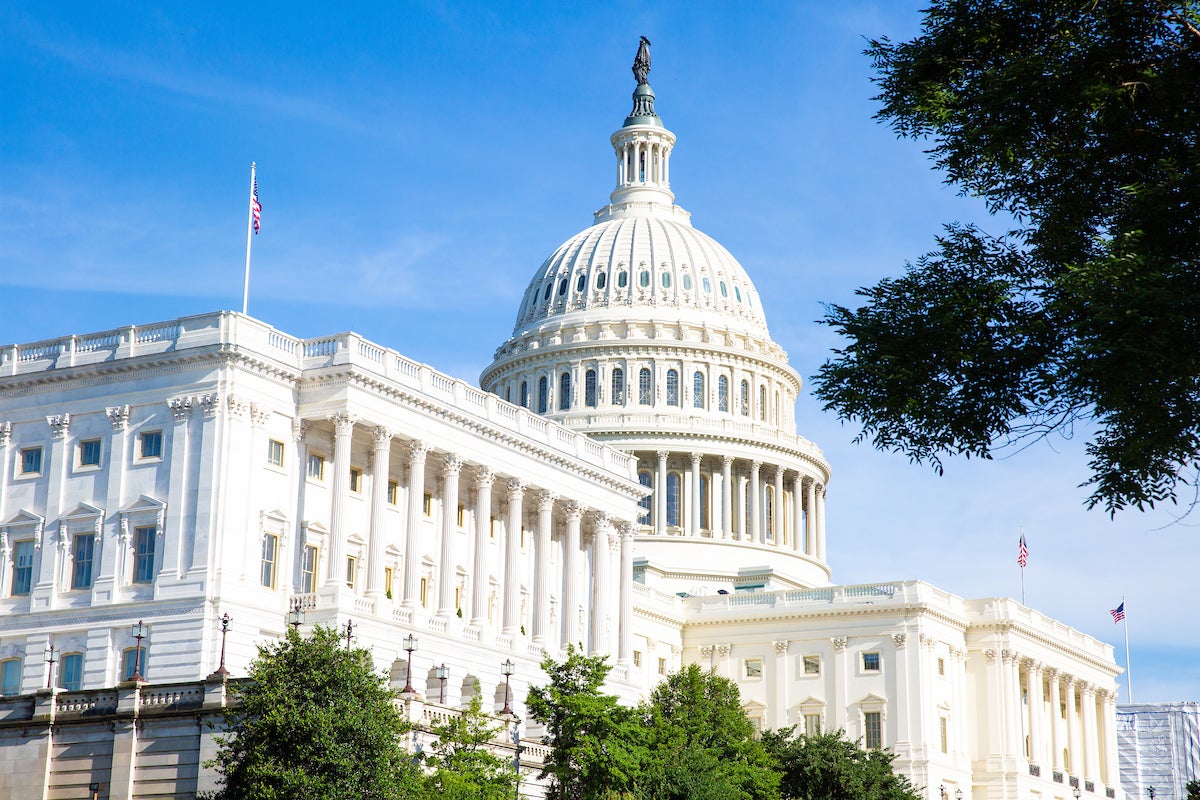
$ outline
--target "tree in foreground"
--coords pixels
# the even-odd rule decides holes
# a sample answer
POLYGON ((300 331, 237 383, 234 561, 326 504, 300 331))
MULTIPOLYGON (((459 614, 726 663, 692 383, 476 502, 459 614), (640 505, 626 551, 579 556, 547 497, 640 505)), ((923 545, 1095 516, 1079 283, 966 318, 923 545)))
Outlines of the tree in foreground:
POLYGON ((479 696, 475 695, 461 715, 452 717, 446 722, 433 726, 431 732, 438 738, 431 746, 431 754, 425 759, 430 771, 425 780, 428 796, 449 800, 508 800, 515 796, 518 774, 512 762, 490 751, 488 743, 505 736, 504 725, 484 714, 479 696))
POLYGON ((400 747, 407 726, 393 705, 394 692, 386 686, 384 676, 373 671, 367 651, 344 649, 337 631, 319 626, 306 639, 291 631, 283 641, 261 648, 250 668, 247 681, 233 689, 238 702, 225 712, 230 733, 219 738, 219 749, 214 762, 224 781, 212 800, 282 800, 286 798, 320 798, 324 800, 397 800, 421 796, 421 775, 400 747))
POLYGON ((739 690, 734 682, 692 664, 671 675, 655 688, 641 710, 645 726, 646 755, 638 782, 641 796, 658 800, 769 800, 776 798, 779 779, 771 758, 755 736, 755 729, 741 706, 739 690))
POLYGON ((844 737, 841 731, 814 735, 797 735, 794 727, 763 733, 762 744, 775 761, 780 775, 780 795, 783 800, 919 800, 919 796, 907 778, 897 775, 893 770, 894 754, 883 750, 864 750, 844 737))
POLYGON ((1195 479, 1200 451, 1200 253, 1200 7, 1184 0, 930 0, 919 36, 899 44, 884 38, 870 43, 883 119, 902 137, 930 140, 930 153, 949 184, 982 199, 1014 229, 998 236, 969 225, 953 225, 904 275, 858 291, 866 303, 857 309, 831 305, 823 319, 847 340, 814 378, 818 396, 843 419, 861 423, 860 438, 941 469, 952 454, 990 458, 995 450, 1056 431, 1070 435, 1078 422, 1091 429, 1088 504, 1115 511, 1175 499, 1180 485, 1195 479))
POLYGON ((569 644, 566 657, 561 663, 548 656, 541 665, 549 679, 548 685, 531 687, 527 699, 527 707, 532 718, 545 726, 550 753, 545 762, 540 777, 552 779, 547 796, 553 800, 594 800, 624 796, 633 789, 642 753, 632 711, 620 704, 615 696, 602 693, 601 688, 610 669, 604 657, 587 656, 569 644))

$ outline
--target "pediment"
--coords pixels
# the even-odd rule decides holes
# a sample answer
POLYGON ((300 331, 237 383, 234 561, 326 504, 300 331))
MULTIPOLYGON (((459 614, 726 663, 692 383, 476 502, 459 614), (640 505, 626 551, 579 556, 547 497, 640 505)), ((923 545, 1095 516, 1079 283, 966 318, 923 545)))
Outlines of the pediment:
POLYGON ((810 696, 804 700, 798 703, 793 707, 800 708, 824 707, 827 703, 822 699, 810 696))
POLYGON ((89 519, 104 515, 104 510, 88 503, 84 502, 80 502, 73 510, 62 515, 61 519, 69 520, 89 519))
POLYGON ((887 699, 874 693, 869 693, 855 702, 859 705, 870 706, 879 706, 886 705, 887 699))
POLYGON ((9 521, 4 524, 4 527, 40 526, 44 525, 45 518, 25 509, 20 509, 9 521))
POLYGON ((766 709, 766 705, 754 700, 749 700, 741 705, 746 712, 763 711, 766 709))
POLYGON ((265 510, 261 512, 263 520, 271 520, 285 523, 288 522, 288 515, 281 508, 268 511, 265 510))
POLYGON ((150 496, 143 494, 135 501, 122 509, 122 513, 151 512, 158 512, 164 510, 166 506, 165 502, 159 500, 150 496))

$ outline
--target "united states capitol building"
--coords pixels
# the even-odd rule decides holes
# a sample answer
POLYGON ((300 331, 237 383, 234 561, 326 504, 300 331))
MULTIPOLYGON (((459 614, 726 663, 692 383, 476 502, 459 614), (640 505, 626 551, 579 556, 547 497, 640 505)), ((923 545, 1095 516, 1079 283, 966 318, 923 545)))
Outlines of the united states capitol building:
POLYGON ((801 378, 771 335, 752 277, 724 247, 697 229, 670 189, 674 135, 659 118, 643 71, 630 115, 613 135, 615 187, 591 226, 564 241, 534 272, 508 336, 475 386, 350 332, 302 340, 242 314, 221 312, 1 348, 0 356, 0 797, 182 797, 213 786, 211 716, 226 700, 222 666, 236 680, 261 644, 282 638, 289 624, 346 626, 399 688, 412 679, 407 709, 419 723, 453 712, 478 692, 496 713, 509 704, 535 761, 539 732, 522 705, 527 687, 544 680, 537 663, 571 643, 611 659, 610 689, 631 703, 683 664, 699 663, 737 682, 747 714, 760 728, 842 729, 869 748, 886 747, 927 798, 1054 800, 1122 797, 1118 773, 1113 648, 1008 598, 961 598, 919 580, 839 586, 827 558, 827 537, 852 536, 825 507, 832 472, 819 447, 795 429, 801 378))

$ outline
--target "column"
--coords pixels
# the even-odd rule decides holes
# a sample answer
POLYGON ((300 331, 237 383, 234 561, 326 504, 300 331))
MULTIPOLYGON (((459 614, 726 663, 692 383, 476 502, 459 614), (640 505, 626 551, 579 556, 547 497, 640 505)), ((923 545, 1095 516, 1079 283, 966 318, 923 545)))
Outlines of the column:
POLYGON ((1028 698, 1030 729, 1030 762, 1041 765, 1045 765, 1044 750, 1043 725, 1045 717, 1044 710, 1042 664, 1030 660, 1027 664, 1026 678, 1028 690, 1028 698))
POLYGON ((823 485, 818 488, 816 495, 816 557, 822 562, 826 562, 825 514, 825 497, 826 491, 823 485))
POLYGON ((351 448, 355 419, 347 413, 338 413, 330 416, 335 428, 334 462, 331 503, 330 550, 326 573, 326 585, 345 584, 346 507, 349 493, 351 448))
POLYGON ((1068 773, 1077 776, 1082 775, 1080 750, 1078 742, 1078 736, 1075 721, 1075 700, 1076 680, 1069 676, 1065 679, 1066 697, 1066 711, 1067 749, 1068 755, 1066 769, 1068 773))
POLYGON ((785 522, 784 511, 785 507, 783 491, 783 467, 776 465, 774 474, 773 528, 774 544, 778 547, 782 547, 784 543, 785 522))
POLYGON ((1046 668, 1045 672, 1049 685, 1050 692, 1049 699, 1050 712, 1047 738, 1050 751, 1050 757, 1049 761, 1052 771, 1063 772, 1062 750, 1064 746, 1064 736, 1060 723, 1060 709, 1061 701, 1058 670, 1054 668, 1046 668))
POLYGON ((579 627, 579 595, 578 588, 579 562, 581 543, 581 526, 583 506, 573 500, 567 504, 566 515, 567 524, 566 539, 564 544, 563 587, 564 642, 582 645, 581 634, 579 627))
POLYGON ((722 497, 721 524, 722 538, 728 539, 732 538, 734 529, 732 511, 733 505, 732 458, 725 455, 722 459, 722 497))
POLYGON ((791 680, 788 667, 791 660, 788 656, 789 640, 773 640, 772 644, 775 654, 775 661, 771 670, 773 684, 770 688, 768 706, 773 707, 772 718, 769 723, 772 727, 778 729, 787 726, 788 718, 789 694, 788 690, 791 680))
POLYGON ((414 440, 409 442, 409 457, 408 504, 406 525, 403 603, 406 608, 414 609, 420 605, 419 587, 420 577, 420 558, 418 552, 418 543, 423 517, 424 485, 426 458, 429 448, 424 442, 414 440))
POLYGON ((802 478, 798 473, 793 480, 792 488, 793 530, 792 548, 794 552, 802 552, 806 546, 806 538, 804 532, 803 499, 803 485, 802 478))
POLYGON ((619 522, 620 557, 619 596, 618 663, 628 667, 632 665, 632 627, 633 621, 632 606, 633 559, 632 546, 633 540, 632 523, 625 521, 619 522))
POLYGON ((735 538, 747 542, 750 538, 750 532, 747 528, 748 516, 746 505, 748 492, 747 487, 749 480, 746 474, 738 474, 737 479, 737 493, 734 512, 736 520, 735 530, 737 531, 735 538))
POLYGON ((382 585, 384 570, 384 520, 390 471, 390 455, 392 435, 390 430, 381 426, 373 428, 372 473, 372 487, 369 550, 368 548, 367 596, 376 597, 386 592, 382 585))
POLYGON ((607 655, 608 649, 606 625, 610 602, 609 555, 609 539, 611 531, 611 525, 608 515, 598 512, 595 517, 592 545, 593 579, 590 630, 590 652, 595 655, 607 655))
POLYGON ((701 531, 701 474, 700 469, 702 456, 698 453, 691 453, 691 470, 690 474, 691 494, 691 517, 689 527, 689 534, 693 536, 699 536, 701 531))
POLYGON ((550 555, 553 521, 553 512, 556 495, 542 489, 538 494, 538 523, 535 554, 535 591, 533 597, 533 643, 548 646, 549 622, 549 609, 552 593, 550 585, 550 555))
POLYGON ((1097 729, 1095 686, 1084 683, 1081 689, 1082 719, 1082 735, 1084 759, 1084 765, 1083 776, 1085 780, 1095 781, 1099 780, 1099 754, 1097 729))
POLYGON ((523 525, 523 498, 527 484, 523 481, 513 478, 508 481, 507 490, 508 513, 507 518, 505 542, 504 599, 503 612, 503 632, 508 635, 515 635, 519 630, 520 545, 523 525))
POLYGON ((654 530, 657 535, 663 535, 665 531, 666 505, 666 476, 668 451, 662 450, 656 452, 657 458, 656 474, 653 499, 654 505, 654 530))
POLYGON ((463 463, 462 459, 456 454, 451 453, 444 456, 442 471, 443 482, 442 501, 442 534, 439 563, 439 603, 437 612, 439 616, 452 616, 456 614, 457 608, 455 601, 454 536, 456 528, 459 491, 459 478, 463 463))
POLYGON ((490 536, 491 516, 491 492, 495 477, 494 472, 486 467, 478 467, 475 473, 476 505, 475 514, 475 543, 471 582, 472 592, 471 624, 478 627, 484 626, 487 622, 487 593, 489 585, 487 555, 490 536))
POLYGON ((1104 693, 1102 705, 1104 744, 1102 760, 1104 767, 1103 781, 1107 788, 1117 788, 1119 783, 1119 775, 1118 758, 1115 729, 1115 719, 1116 691, 1109 690, 1104 693))
POLYGON ((1019 759, 1018 763, 1024 760, 1024 744, 1025 726, 1023 718, 1022 698, 1020 686, 1020 655, 1014 651, 1004 651, 1005 658, 1004 669, 1004 679, 1006 683, 1008 746, 1008 754, 1019 759))
POLYGON ((751 465, 750 478, 750 524, 749 539, 754 542, 761 543, 765 541, 765 535, 762 524, 760 475, 761 461, 753 461, 751 465))
POLYGON ((805 535, 806 539, 805 552, 811 557, 816 558, 817 554, 816 535, 816 480, 808 477, 804 480, 805 496, 805 535))
MULTIPOLYGON (((105 491, 106 524, 116 527, 106 535, 104 544, 99 551, 100 562, 97 579, 93 588, 93 603, 120 602, 122 576, 119 571, 120 557, 118 539, 122 516, 117 512, 124 504, 124 488, 127 466, 130 462, 128 450, 129 436, 127 426, 130 408, 126 405, 105 408, 112 428, 107 447, 108 467, 105 491)), ((197 504, 197 525, 201 520, 201 513, 207 509, 197 504)), ((6 475, 12 473, 9 465, 5 470, 6 475)))
MULTIPOLYGON (((187 490, 190 459, 188 453, 188 429, 193 398, 188 396, 169 399, 168 403, 174 423, 171 433, 169 456, 171 463, 167 500, 167 516, 162 537, 163 551, 161 566, 157 574, 162 578, 177 580, 184 574, 182 562, 186 498, 191 494, 187 490)), ((263 418, 259 415, 255 415, 256 423, 263 418)), ((102 537, 97 537, 98 548, 102 537)))

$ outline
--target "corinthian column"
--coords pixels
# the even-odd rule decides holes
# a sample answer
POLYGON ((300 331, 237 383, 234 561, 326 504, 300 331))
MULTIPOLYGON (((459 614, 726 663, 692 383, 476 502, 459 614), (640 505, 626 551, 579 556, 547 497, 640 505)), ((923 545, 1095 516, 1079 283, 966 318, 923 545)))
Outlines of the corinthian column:
POLYGON ((722 497, 721 520, 721 537, 727 539, 732 538, 734 529, 733 524, 733 499, 732 458, 725 455, 722 459, 722 497))
POLYGON ((1044 754, 1043 732, 1045 716, 1044 709, 1042 674, 1042 665, 1034 661, 1028 661, 1026 676, 1028 691, 1030 750, 1030 762, 1041 765, 1045 763, 1044 754))
POLYGON ((335 429, 333 482, 331 496, 330 556, 327 565, 326 585, 344 583, 346 566, 346 522, 345 517, 349 491, 351 448, 355 419, 347 413, 338 413, 330 417, 335 429))
POLYGON ((582 644, 579 626, 579 609, 580 605, 578 589, 579 561, 581 546, 581 522, 584 508, 579 503, 572 501, 566 506, 567 522, 566 540, 564 544, 563 597, 562 605, 565 623, 564 636, 567 643, 582 644))
POLYGON ((761 496, 760 474, 761 466, 761 461, 753 461, 751 465, 750 478, 750 528, 749 535, 750 541, 760 543, 765 542, 765 536, 762 529, 761 496))
POLYGON ((701 529, 701 476, 700 469, 702 456, 698 453, 691 453, 690 489, 691 499, 690 506, 691 510, 688 531, 691 536, 699 536, 701 529))
POLYGON ((421 521, 423 517, 425 464, 429 448, 425 443, 413 440, 409 444, 408 510, 406 525, 403 603, 406 608, 413 609, 419 605, 420 562, 418 552, 418 542, 421 521))
POLYGON ((384 569, 384 518, 390 469, 391 431, 384 427, 376 427, 373 431, 373 451, 372 502, 370 522, 370 537, 368 559, 367 588, 367 596, 376 597, 382 593, 381 587, 384 569))
POLYGON ((592 545, 593 577, 591 614, 590 627, 591 654, 605 655, 608 651, 608 644, 606 634, 606 625, 610 602, 610 590, 609 565, 610 555, 609 540, 611 532, 611 526, 608 514, 596 513, 592 545))
POLYGON ((459 478, 463 462, 458 455, 451 453, 444 457, 442 473, 443 479, 442 514, 442 537, 439 564, 439 599, 438 616, 454 616, 457 610, 454 594, 454 535, 456 530, 459 489, 459 478))
POLYGON ((1060 708, 1061 704, 1060 691, 1060 685, 1057 668, 1046 668, 1046 674, 1049 682, 1050 694, 1049 738, 1051 758, 1050 763, 1053 771, 1063 772, 1064 768, 1062 753, 1064 746, 1064 735, 1060 722, 1060 708))
POLYGON ((667 460, 669 452, 664 449, 656 452, 657 458, 657 466, 654 493, 654 530, 657 535, 664 535, 666 527, 666 517, 667 495, 666 487, 667 475, 667 460))
POLYGON ((793 523, 792 528, 793 532, 792 543, 793 552, 803 552, 805 544, 803 509, 803 485, 801 476, 797 474, 793 481, 791 494, 792 498, 793 523))
POLYGON ((620 548, 618 662, 627 667, 631 665, 632 643, 632 581, 633 577, 632 524, 623 520, 619 525, 620 548))
POLYGON ((820 486, 817 492, 816 505, 816 527, 817 549, 816 556, 822 563, 826 561, 825 509, 825 500, 826 490, 824 486, 820 486))
POLYGON ((503 633, 514 636, 519 629, 520 623, 519 616, 520 548, 523 520, 523 498, 527 483, 515 478, 508 481, 507 488, 508 513, 505 535, 505 556, 503 623, 503 633))
POLYGON ((1084 684, 1081 691, 1083 744, 1084 756, 1084 764, 1083 777, 1087 780, 1096 782, 1099 778, 1099 750, 1098 745, 1095 688, 1090 684, 1084 684))
POLYGON ((785 517, 784 513, 783 480, 783 467, 776 465, 774 472, 774 489, 772 523, 772 533, 775 546, 780 547, 784 545, 785 517))
POLYGON ((535 592, 533 598, 533 632, 534 642, 544 647, 548 645, 549 623, 549 612, 552 593, 550 583, 551 542, 553 523, 553 513, 556 495, 543 490, 538 493, 538 523, 535 558, 535 592))
POLYGON ((1076 680, 1068 677, 1065 682, 1066 686, 1066 718, 1068 759, 1065 768, 1071 774, 1078 776, 1082 775, 1080 750, 1078 742, 1075 705, 1076 680))
POLYGON ((806 542, 805 553, 811 557, 817 557, 816 508, 816 481, 812 477, 804 480, 805 496, 805 526, 806 542))
POLYGON ((475 626, 482 626, 487 623, 487 600, 488 578, 487 550, 490 536, 491 516, 491 491, 496 475, 487 467, 481 467, 476 471, 475 480, 476 498, 475 541, 472 584, 472 610, 471 623, 475 626))

